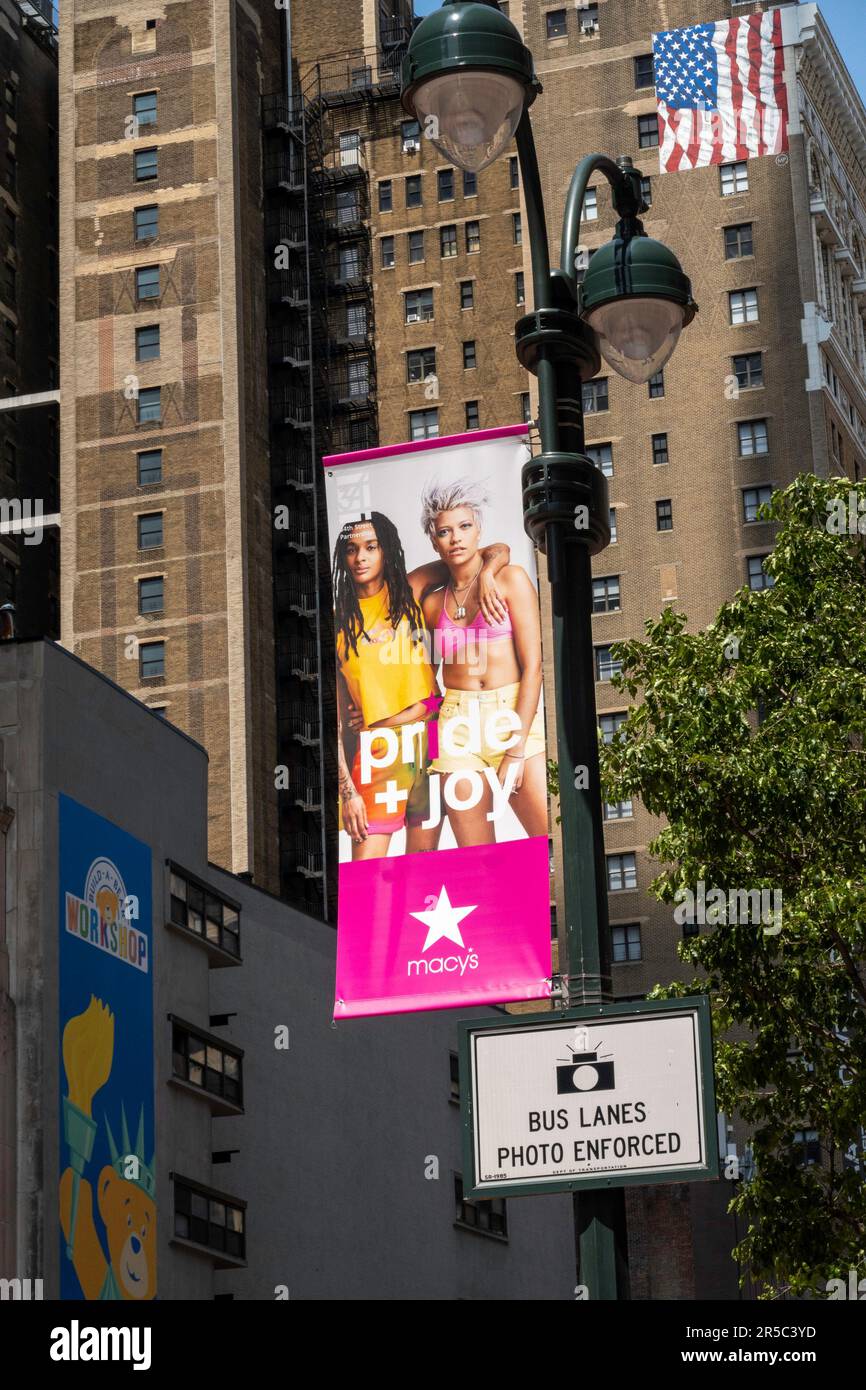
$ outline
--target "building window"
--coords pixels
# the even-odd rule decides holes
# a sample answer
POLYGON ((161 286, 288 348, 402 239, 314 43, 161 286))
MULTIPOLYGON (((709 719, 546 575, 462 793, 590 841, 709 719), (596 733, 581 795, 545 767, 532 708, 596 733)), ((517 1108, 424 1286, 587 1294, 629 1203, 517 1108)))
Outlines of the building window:
POLYGON ((139 595, 138 610, 140 614, 163 612, 164 608, 164 577, 154 577, 140 580, 138 585, 139 595))
POLYGON ((477 196, 477 173, 463 170, 463 194, 464 198, 477 196))
POLYGON ((137 400, 137 419, 139 424, 147 424, 160 423, 162 418, 161 409, 161 387, 140 389, 137 400))
POLYGON ((416 440, 439 437, 439 412, 437 408, 409 411, 410 440, 416 440))
POLYGON ((593 613, 599 613, 620 611, 620 579, 618 575, 592 579, 593 599, 593 613))
POLYGON ((607 821, 613 821, 632 818, 633 814, 633 804, 631 798, 613 803, 604 803, 604 819, 607 821))
POLYGON ((529 392, 524 392, 520 394, 522 418, 523 423, 527 424, 531 423, 531 405, 529 392))
POLYGON ((520 213, 512 213, 512 237, 514 245, 522 245, 522 218, 520 213))
POLYGON ((753 555, 747 558, 747 575, 749 588, 755 591, 761 591, 772 588, 774 584, 774 578, 765 570, 765 562, 769 555, 753 555))
POLYGON ((406 120, 401 123, 401 129, 402 149, 404 154, 418 152, 420 145, 421 129, 418 120, 406 120))
POLYGON ((140 362, 155 359, 160 356, 160 325, 151 325, 136 329, 136 360, 140 362))
POLYGON ((768 453, 768 428, 766 420, 755 420, 738 423, 738 434, 739 452, 741 457, 748 457, 756 455, 764 455, 768 453))
POLYGON ((382 268, 394 268, 396 259, 395 254, 395 240, 394 236, 386 236, 381 238, 380 246, 381 248, 381 264, 382 268))
POLYGON ((746 523, 759 521, 759 509, 770 502, 773 491, 772 485, 763 485, 756 488, 747 488, 742 490, 743 518, 746 523))
POLYGON ((639 116, 637 120, 638 132, 638 146, 642 149, 659 147, 659 127, 657 113, 639 116))
POLYGON ((150 514, 145 514, 138 517, 138 550, 144 550, 162 547, 164 543, 163 522, 164 514, 161 512, 150 514))
POLYGON ((734 355, 732 359, 733 373, 740 389, 763 387, 763 375, 762 352, 751 353, 734 355))
POLYGON ((613 963, 619 963, 637 961, 642 958, 641 940, 641 930, 639 924, 621 925, 611 926, 612 951, 613 963))
POLYGON ((437 174, 437 185, 438 201, 445 201, 454 199, 454 172, 453 168, 447 168, 445 169, 440 169, 437 174))
POLYGON ((730 318, 731 325, 736 325, 753 322, 757 322, 759 318, 757 289, 751 288, 745 290, 729 292, 730 318))
POLYGON ((748 163, 745 161, 720 165, 721 194, 726 197, 741 193, 749 192, 748 163))
POLYGON ((798 1151, 795 1157, 799 1166, 813 1166, 821 1163, 821 1149, 818 1131, 812 1129, 795 1131, 793 1138, 793 1144, 798 1151))
POLYGON ((356 167, 361 161, 361 135, 359 129, 339 132, 339 145, 340 167, 356 167))
POLYGON ((634 57, 634 84, 636 89, 651 87, 655 84, 653 54, 651 53, 634 57))
POLYGON ((581 35, 590 36, 598 33, 599 25, 599 3, 579 3, 578 8, 578 13, 581 35))
POLYGON ((449 1055, 449 1067, 450 1079, 449 1100, 458 1105, 460 1101, 460 1088, 459 1059, 457 1053, 451 1052, 449 1055))
POLYGON ((378 182, 378 206, 379 212, 391 212, 393 209, 393 186, 391 180, 383 180, 378 182))
POLYGON ((593 221, 598 219, 598 193, 596 188, 587 188, 585 195, 581 215, 582 221, 593 221))
POLYGON ((136 242, 146 241, 155 239, 159 233, 159 209, 156 204, 134 209, 134 238, 136 242))
POLYGON ((457 230, 456 225, 449 225, 440 228, 440 256, 443 258, 457 257, 457 230))
POLYGON ((133 113, 139 127, 157 125, 157 92, 149 92, 133 95, 133 113))
POLYGON ((216 1198, 207 1191, 185 1182, 176 1177, 174 1181, 174 1235, 240 1260, 245 1259, 245 1211, 241 1206, 235 1205, 221 1196, 216 1198))
POLYGON ((734 259, 753 255, 753 228, 752 223, 743 223, 724 228, 725 259, 734 259))
POLYGON ((14 361, 17 356, 17 338, 15 325, 9 320, 3 317, 3 331, 4 345, 7 356, 14 361))
POLYGON ((225 1100, 238 1107, 243 1106, 242 1081, 242 1053, 229 1047, 174 1020, 172 1032, 172 1069, 175 1077, 225 1100))
POLYGON ((405 204, 407 208, 418 207, 422 205, 422 175, 410 175, 405 181, 405 204))
POLYGON ((671 531, 673 528, 672 511, 672 501, 669 499, 656 500, 655 506, 657 531, 671 531))
POLYGON ((435 376, 436 370, 436 355, 435 348, 430 348, 415 350, 407 353, 407 383, 412 384, 423 382, 429 376, 435 376))
POLYGON ((473 339, 463 342, 463 364, 464 370, 473 369, 477 367, 476 343, 473 339))
POLYGON ((481 244, 480 223, 476 220, 470 220, 465 225, 465 244, 467 253, 472 254, 480 252, 481 248, 481 244))
POLYGON ((197 880, 172 864, 170 878, 170 904, 171 922, 214 944, 233 956, 240 958, 239 935, 240 931, 239 910, 236 905, 214 893, 197 880))
POLYGON ((637 888, 636 855, 632 852, 623 854, 611 854, 606 856, 608 887, 609 892, 632 890, 637 888))
POLYGON ((417 230, 408 233, 407 239, 408 257, 409 264, 414 264, 423 263, 425 259, 425 235, 423 230, 417 230))
POLYGON ((135 272, 136 296, 139 301, 157 299, 160 295, 160 265, 138 267, 135 272))
POLYGON ((582 390, 583 410, 585 414, 600 413, 609 410, 608 378, 598 378, 582 384, 582 390))
POLYGON ((617 515, 615 507, 609 507, 609 526, 612 544, 617 543, 617 515))
POLYGON ((365 338, 367 331, 367 314, 366 305, 362 302, 349 302, 346 307, 346 330, 348 338, 365 338))
POLYGON ((624 711, 599 715, 599 726, 601 730, 603 742, 608 745, 617 738, 628 716, 624 711))
POLYGON ((460 282, 460 306, 461 310, 470 309, 474 308, 474 281, 466 281, 460 282))
POLYGON ((465 402, 465 409, 466 431, 476 430, 480 427, 479 406, 479 402, 475 400, 465 402))
POLYGON ((405 312, 405 318, 407 323, 433 320, 433 288, 426 289, 409 291, 404 294, 405 312))
POLYGON ((6 112, 12 119, 16 119, 17 113, 17 93, 15 88, 10 82, 6 82, 4 89, 4 96, 6 112))
POLYGON ((596 674, 596 680, 600 682, 609 681, 621 672, 622 666, 621 660, 612 657, 612 648, 610 644, 594 647, 596 674))
POLYGON ((668 437, 667 433, 652 434, 652 459, 653 465, 665 465, 669 463, 668 442, 668 437))
POLYGON ((648 210, 652 205, 653 201, 652 180, 650 176, 643 176, 641 179, 641 194, 643 202, 648 210))
POLYGON ((567 13, 566 8, 549 11, 546 15, 546 33, 548 40, 567 37, 567 13))
POLYGON ((520 271, 515 274, 515 301, 517 305, 523 305, 525 302, 525 281, 524 272, 520 271))
POLYGON ((137 182, 156 180, 158 176, 158 151, 156 147, 134 151, 134 177, 137 182))
POLYGON ((139 647, 139 672, 141 680, 164 677, 165 673, 165 642, 140 643, 139 647))
POLYGON ((665 397, 665 384, 663 370, 651 377, 648 383, 648 394, 650 399, 656 399, 665 397))
POLYGON ((464 1197, 462 1175, 454 1174, 456 1220, 455 1224, 507 1240, 507 1222, 506 1203, 504 1199, 496 1199, 470 1200, 464 1197))
POLYGON ((605 477, 609 478, 614 476, 612 444, 608 443, 602 443, 585 447, 587 456, 596 467, 600 468, 605 477))
POLYGON ((138 485, 142 486, 162 483, 163 473, 163 451, 159 449, 140 452, 137 456, 138 485))
POLYGON ((515 189, 519 188, 519 160, 518 156, 509 156, 509 174, 510 188, 515 189))

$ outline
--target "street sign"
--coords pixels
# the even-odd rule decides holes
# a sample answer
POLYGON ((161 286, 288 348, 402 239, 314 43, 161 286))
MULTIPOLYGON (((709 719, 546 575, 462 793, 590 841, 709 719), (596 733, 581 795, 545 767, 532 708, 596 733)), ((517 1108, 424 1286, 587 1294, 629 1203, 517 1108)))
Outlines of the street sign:
POLYGON ((706 995, 678 1000, 591 1006, 553 1014, 515 1015, 500 1023, 460 1023, 460 1080, 464 1127, 464 1176, 467 1195, 483 1197, 716 1178, 719 1174, 709 1003, 706 995))

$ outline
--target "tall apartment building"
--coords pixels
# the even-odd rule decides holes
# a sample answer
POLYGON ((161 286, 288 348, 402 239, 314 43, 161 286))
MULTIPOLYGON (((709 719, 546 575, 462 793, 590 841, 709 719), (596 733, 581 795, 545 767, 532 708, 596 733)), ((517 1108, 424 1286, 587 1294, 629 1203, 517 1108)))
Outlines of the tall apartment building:
POLYGON ((0 498, 0 604, 15 604, 17 633, 28 638, 59 635, 59 552, 58 535, 59 489, 58 192, 57 181, 58 81, 56 29, 50 0, 0 0, 0 498))

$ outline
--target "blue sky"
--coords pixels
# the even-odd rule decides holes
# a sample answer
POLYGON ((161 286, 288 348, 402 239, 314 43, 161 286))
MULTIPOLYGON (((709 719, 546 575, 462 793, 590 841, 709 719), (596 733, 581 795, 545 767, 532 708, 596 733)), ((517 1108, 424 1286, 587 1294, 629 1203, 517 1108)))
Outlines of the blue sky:
MULTIPOLYGON (((836 43, 858 87, 861 97, 866 102, 866 46, 863 41, 864 31, 864 0, 819 0, 819 6, 833 34, 836 43)), ((415 14, 424 15, 439 7, 441 0, 415 0, 415 14)), ((719 8, 721 18, 727 8, 720 1, 719 8)))

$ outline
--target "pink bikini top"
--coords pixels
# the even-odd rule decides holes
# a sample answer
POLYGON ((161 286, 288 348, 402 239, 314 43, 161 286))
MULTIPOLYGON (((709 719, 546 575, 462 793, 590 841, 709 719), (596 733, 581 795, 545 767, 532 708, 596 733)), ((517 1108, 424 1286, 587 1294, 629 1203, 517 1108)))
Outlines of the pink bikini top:
POLYGON ((452 660, 461 645, 457 635, 470 631, 478 634, 477 639, 479 643, 485 643, 490 640, 514 636, 510 617, 502 625, 491 625, 486 622, 480 609, 469 624, 458 624, 449 616, 445 600, 437 624, 437 632, 442 634, 440 640, 443 658, 447 661, 452 660))

